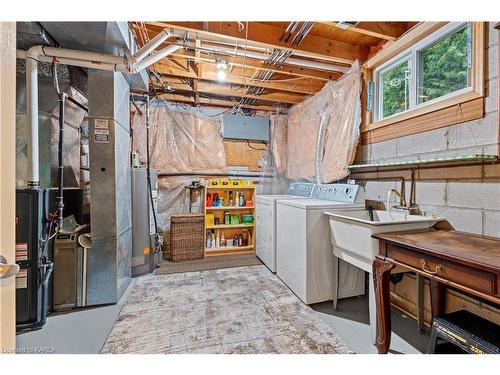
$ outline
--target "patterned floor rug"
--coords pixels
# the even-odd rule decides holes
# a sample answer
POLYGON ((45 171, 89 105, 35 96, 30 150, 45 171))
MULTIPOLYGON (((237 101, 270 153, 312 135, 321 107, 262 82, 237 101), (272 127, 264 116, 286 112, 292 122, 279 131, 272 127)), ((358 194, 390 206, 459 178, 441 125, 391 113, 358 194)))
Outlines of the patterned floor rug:
POLYGON ((255 254, 242 254, 238 255, 234 255, 212 256, 197 260, 175 262, 163 261, 159 264, 159 267, 154 272, 155 275, 160 275, 208 270, 217 269, 261 265, 262 263, 255 254))
POLYGON ((102 349, 103 353, 350 353, 349 348, 309 307, 305 305, 274 275, 264 266, 252 266, 157 276, 147 276, 137 280, 102 349))

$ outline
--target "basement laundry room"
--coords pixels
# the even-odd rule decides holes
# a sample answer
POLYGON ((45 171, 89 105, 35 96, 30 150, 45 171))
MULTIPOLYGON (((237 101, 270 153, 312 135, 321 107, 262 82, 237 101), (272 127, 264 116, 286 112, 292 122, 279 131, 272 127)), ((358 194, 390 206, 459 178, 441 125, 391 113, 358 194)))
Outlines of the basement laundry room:
POLYGON ((245 15, 234 8, 223 17, 170 13, 164 4, 148 16, 106 14, 108 21, 59 16, 57 20, 29 21, 20 16, 0 22, 0 159, 1 163, 0 228, 0 344, 3 354, 29 358, 31 354, 102 354, 99 358, 118 358, 112 354, 163 354, 167 361, 176 354, 324 354, 304 358, 352 358, 352 354, 389 354, 431 354, 449 364, 455 358, 476 358, 473 354, 500 354, 500 220, 499 23, 485 16, 465 18, 438 13, 438 22, 406 11, 392 16, 363 17, 352 10, 344 17, 322 10, 314 17, 276 13, 245 15))

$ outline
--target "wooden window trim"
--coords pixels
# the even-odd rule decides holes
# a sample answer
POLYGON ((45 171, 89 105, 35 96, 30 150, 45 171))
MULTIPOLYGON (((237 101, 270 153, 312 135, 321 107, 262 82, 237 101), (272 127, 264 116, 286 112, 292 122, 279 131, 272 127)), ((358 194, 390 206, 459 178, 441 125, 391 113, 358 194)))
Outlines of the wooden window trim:
POLYGON ((418 133, 484 117, 485 56, 486 46, 486 22, 472 22, 472 32, 473 50, 471 74, 471 90, 448 98, 422 105, 417 108, 377 121, 373 121, 374 107, 371 112, 366 110, 366 96, 367 82, 373 80, 374 69, 403 52, 416 43, 443 27, 448 22, 424 22, 415 27, 395 42, 387 47, 363 64, 363 122, 361 128, 363 143, 373 143, 418 133), (462 112, 463 107, 471 107, 470 103, 474 103, 474 110, 462 112), (483 104, 483 109, 479 112, 478 107, 479 102, 483 104), (461 113, 457 117, 456 113, 461 113))

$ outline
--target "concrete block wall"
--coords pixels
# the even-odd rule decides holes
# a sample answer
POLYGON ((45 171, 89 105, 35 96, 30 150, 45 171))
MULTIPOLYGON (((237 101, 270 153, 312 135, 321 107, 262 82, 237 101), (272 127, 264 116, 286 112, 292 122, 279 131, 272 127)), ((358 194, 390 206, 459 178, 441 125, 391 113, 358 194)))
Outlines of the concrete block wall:
MULTIPOLYGON (((500 165, 465 166, 459 169, 449 168, 437 168, 416 171, 416 202, 425 213, 443 216, 458 230, 478 234, 500 237, 500 165)), ((422 133, 362 146, 359 156, 362 162, 374 162, 421 159, 476 154, 491 154, 498 155, 499 133, 498 110, 498 31, 494 29, 495 22, 490 22, 488 26, 489 36, 488 40, 487 63, 485 113, 483 118, 422 133)), ((367 199, 385 202, 388 190, 394 188, 401 189, 399 181, 377 181, 377 173, 374 178, 366 183, 367 199)), ((406 181, 406 193, 409 197, 410 184, 406 181)))

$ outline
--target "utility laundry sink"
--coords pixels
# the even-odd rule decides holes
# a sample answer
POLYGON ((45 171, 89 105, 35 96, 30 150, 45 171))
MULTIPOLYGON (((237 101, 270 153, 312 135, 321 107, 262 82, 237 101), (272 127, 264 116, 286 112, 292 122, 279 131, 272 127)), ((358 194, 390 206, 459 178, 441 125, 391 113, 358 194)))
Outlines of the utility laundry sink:
POLYGON ((405 214, 399 212, 380 210, 373 210, 373 220, 371 220, 369 210, 352 210, 341 212, 325 212, 329 217, 331 232, 331 238, 335 255, 364 270, 370 273, 373 260, 378 253, 378 240, 372 238, 372 234, 407 230, 429 228, 444 218, 405 214))
MULTIPOLYGON (((372 234, 429 228, 445 218, 412 215, 399 212, 380 210, 373 210, 370 215, 370 210, 351 210, 340 212, 325 212, 329 217, 331 232, 331 238, 334 256, 364 270, 369 273, 369 307, 372 342, 375 343, 376 333, 376 310, 372 271, 372 263, 379 251, 378 240, 372 238, 372 234)), ((334 309, 336 309, 336 301, 334 300, 334 309)))

